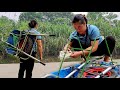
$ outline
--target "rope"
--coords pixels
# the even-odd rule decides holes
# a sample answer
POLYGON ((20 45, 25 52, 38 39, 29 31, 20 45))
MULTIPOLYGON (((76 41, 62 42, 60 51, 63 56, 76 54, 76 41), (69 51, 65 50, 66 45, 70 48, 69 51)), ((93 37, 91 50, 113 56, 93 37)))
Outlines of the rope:
POLYGON ((13 37, 13 45, 16 46, 18 41, 18 38, 20 38, 16 35, 12 33, 11 34, 13 37))
MULTIPOLYGON (((25 35, 25 38, 21 48, 22 52, 24 48, 28 39, 28 36, 30 32, 29 31, 26 33, 22 35, 25 35)), ((29 58, 24 58, 20 57, 21 59, 26 60, 30 58, 28 57, 29 58)), ((33 49, 33 47, 32 48, 32 49, 30 53, 30 55, 32 55, 33 49)), ((37 38, 35 38, 35 40, 36 42, 37 38)), ((34 41, 33 45, 35 44, 35 43, 34 41)))
POLYGON ((59 77, 60 71, 62 67, 64 59, 65 59, 65 56, 67 52, 69 44, 70 44, 70 42, 69 40, 67 47, 67 48, 64 55, 62 60, 61 61, 60 66, 58 72, 58 79, 59 77))
MULTIPOLYGON (((80 41, 77 35, 77 38, 80 46, 81 48, 75 48, 75 49, 80 49, 82 51, 84 58, 86 61, 85 65, 86 65, 86 63, 88 63, 88 60, 86 59, 86 57, 85 57, 85 53, 83 52, 84 49, 82 47, 81 43, 80 43, 80 41)), ((59 77, 60 71, 69 45, 69 43, 66 50, 63 59, 61 60, 60 67, 58 72, 58 77, 59 77)), ((93 46, 92 47, 90 51, 90 53, 91 53, 93 46)), ((88 56, 90 56, 90 54, 88 56)), ((95 41, 96 39, 94 40, 95 41)), ((69 41, 70 44, 70 41, 69 41)), ((94 42, 95 43, 95 42, 94 42)), ((74 48, 73 48, 74 49, 74 48)), ((84 68, 83 69, 84 69, 84 68)))
POLYGON ((113 63, 112 57, 112 53, 111 55, 110 50, 106 39, 105 37, 105 41, 107 48, 108 52, 110 56, 111 62, 113 63))
MULTIPOLYGON (((18 40, 19 42, 22 35, 22 32, 20 30, 19 40, 18 40)), ((16 57, 18 55, 19 51, 17 49, 16 53, 16 57)), ((17 45, 20 45, 18 43, 17 41, 17 45)))
POLYGON ((86 57, 86 62, 84 66, 83 67, 82 71, 80 75, 80 79, 82 76, 86 65, 89 64, 89 60, 88 60, 90 57, 90 55, 92 52, 93 47, 95 43, 96 39, 95 38, 94 43, 89 53, 87 59, 86 57))
MULTIPOLYGON (((83 54, 85 61, 86 59, 86 57, 84 52, 82 51, 85 49, 83 49, 79 39, 77 35, 77 37, 78 41, 81 48, 80 48, 83 54)), ((86 35, 86 37, 87 37, 87 36, 86 35)))

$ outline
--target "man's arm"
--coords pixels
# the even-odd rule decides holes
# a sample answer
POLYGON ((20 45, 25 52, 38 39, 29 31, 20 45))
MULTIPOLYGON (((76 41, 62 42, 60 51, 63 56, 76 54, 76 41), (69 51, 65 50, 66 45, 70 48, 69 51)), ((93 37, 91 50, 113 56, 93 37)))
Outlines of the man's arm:
POLYGON ((42 52, 43 52, 42 40, 37 40, 37 49, 39 53, 40 58, 42 61, 43 56, 42 52))
POLYGON ((82 51, 76 51, 71 54, 71 57, 75 58, 80 56, 84 56, 85 54, 85 56, 89 54, 91 50, 91 53, 96 51, 98 47, 99 41, 99 40, 94 41, 96 42, 92 41, 91 42, 91 46, 82 51))
POLYGON ((82 57, 85 53, 85 55, 88 55, 90 52, 91 50, 91 53, 95 52, 97 49, 99 44, 99 40, 95 40, 97 41, 91 41, 91 46, 87 48, 84 50, 83 51, 83 52, 81 50, 82 54, 81 53, 82 57), (82 53, 84 52, 84 54, 82 53))

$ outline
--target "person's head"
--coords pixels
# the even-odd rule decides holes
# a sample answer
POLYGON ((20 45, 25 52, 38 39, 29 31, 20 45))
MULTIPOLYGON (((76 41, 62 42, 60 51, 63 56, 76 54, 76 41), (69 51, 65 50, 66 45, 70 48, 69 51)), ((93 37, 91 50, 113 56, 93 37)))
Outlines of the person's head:
POLYGON ((31 20, 28 25, 29 25, 30 28, 37 28, 38 26, 38 24, 36 20, 31 20))
POLYGON ((72 23, 74 27, 78 33, 83 34, 85 33, 87 26, 86 28, 87 24, 87 17, 86 19, 85 15, 80 14, 76 14, 73 18, 72 23))

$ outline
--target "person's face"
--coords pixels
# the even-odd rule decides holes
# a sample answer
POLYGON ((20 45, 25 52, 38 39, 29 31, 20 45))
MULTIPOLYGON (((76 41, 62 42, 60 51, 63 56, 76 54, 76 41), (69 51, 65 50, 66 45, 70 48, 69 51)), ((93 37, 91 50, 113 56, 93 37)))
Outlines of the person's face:
POLYGON ((75 28, 78 33, 83 34, 85 32, 86 28, 86 24, 84 23, 85 24, 81 24, 78 22, 74 23, 73 24, 74 29, 75 28))
POLYGON ((37 29, 38 28, 38 24, 37 23, 35 28, 37 29))

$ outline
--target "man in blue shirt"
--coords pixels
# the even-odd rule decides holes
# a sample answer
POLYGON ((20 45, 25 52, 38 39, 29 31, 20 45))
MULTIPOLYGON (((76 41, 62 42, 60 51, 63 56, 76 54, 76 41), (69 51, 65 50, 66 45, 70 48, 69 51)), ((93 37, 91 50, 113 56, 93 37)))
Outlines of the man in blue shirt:
POLYGON ((106 63, 110 61, 110 54, 112 54, 113 50, 115 46, 115 39, 111 36, 106 37, 106 40, 108 44, 110 51, 110 53, 108 51, 105 41, 102 37, 99 30, 95 25, 91 25, 87 24, 87 20, 85 16, 80 14, 76 14, 78 15, 75 15, 72 21, 73 27, 77 30, 73 32, 72 32, 69 38, 70 40, 70 42, 69 46, 67 44, 66 47, 63 49, 66 49, 67 45, 68 47, 68 49, 69 51, 72 47, 74 50, 74 51, 71 55, 71 57, 76 58, 80 56, 84 56, 83 57, 88 55, 91 49, 91 56, 99 56, 104 55, 104 62, 106 62, 106 63), (83 52, 82 50, 83 48, 83 52))
MULTIPOLYGON (((34 28, 32 28, 29 30, 30 34, 34 34, 38 36, 36 36, 37 40, 42 40, 42 37, 40 36, 40 32, 39 32, 34 28)), ((33 47, 33 52, 37 52, 37 46, 38 48, 36 41, 33 47)), ((40 58, 42 61, 42 53, 40 53, 40 58)), ((40 44, 40 46, 41 46, 41 45, 40 44)))

